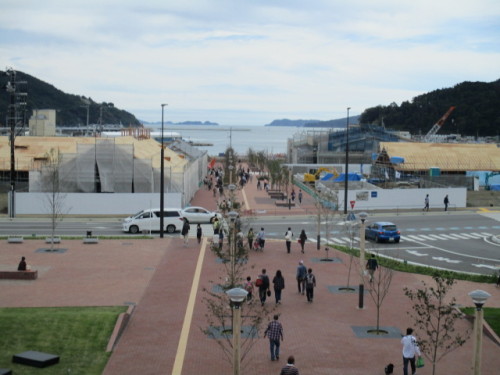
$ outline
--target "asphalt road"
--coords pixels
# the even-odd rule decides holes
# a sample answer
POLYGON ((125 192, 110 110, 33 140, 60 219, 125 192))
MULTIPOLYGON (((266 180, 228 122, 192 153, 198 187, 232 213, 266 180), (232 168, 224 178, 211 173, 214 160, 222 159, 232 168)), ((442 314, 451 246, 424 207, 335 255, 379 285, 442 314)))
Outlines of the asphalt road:
MULTIPOLYGON (((485 214, 470 212, 433 213, 410 213, 402 215, 380 214, 368 217, 366 223, 377 221, 389 221, 397 224, 402 234, 400 243, 375 243, 371 241, 366 241, 366 250, 372 252, 418 264, 457 271, 486 274, 490 274, 500 268, 500 245, 492 241, 492 237, 500 234, 500 213, 485 214)), ((283 239, 286 230, 289 225, 297 238, 301 229, 305 229, 310 242, 317 243, 317 234, 318 230, 317 217, 311 216, 269 217, 264 216, 243 220, 244 233, 251 226, 256 232, 264 226, 267 239, 283 239)), ((85 236, 87 231, 92 231, 92 235, 103 236, 127 235, 121 231, 121 219, 111 219, 65 219, 57 224, 56 234, 62 236, 85 236)), ((355 225, 347 224, 338 216, 331 220, 321 222, 321 243, 326 242, 325 232, 330 243, 347 246, 359 247, 360 228, 359 219, 355 225)), ((51 227, 49 219, 16 219, 0 219, 0 235, 15 235, 30 236, 50 235, 51 227)), ((204 235, 213 233, 210 225, 202 225, 204 235)), ((315 249, 318 245, 308 246, 315 249)), ((192 236, 196 235, 193 229, 192 236)))

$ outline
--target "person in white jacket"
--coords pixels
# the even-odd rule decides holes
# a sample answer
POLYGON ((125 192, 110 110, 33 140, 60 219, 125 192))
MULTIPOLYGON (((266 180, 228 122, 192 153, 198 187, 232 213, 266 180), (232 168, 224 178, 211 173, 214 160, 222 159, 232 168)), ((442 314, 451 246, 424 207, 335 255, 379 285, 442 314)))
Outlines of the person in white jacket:
POLYGON ((416 358, 421 355, 420 350, 418 346, 417 340, 413 335, 413 328, 407 328, 406 335, 402 338, 401 342, 403 346, 403 351, 402 349, 403 357, 403 367, 404 375, 408 375, 408 362, 411 365, 412 375, 416 375, 416 358))

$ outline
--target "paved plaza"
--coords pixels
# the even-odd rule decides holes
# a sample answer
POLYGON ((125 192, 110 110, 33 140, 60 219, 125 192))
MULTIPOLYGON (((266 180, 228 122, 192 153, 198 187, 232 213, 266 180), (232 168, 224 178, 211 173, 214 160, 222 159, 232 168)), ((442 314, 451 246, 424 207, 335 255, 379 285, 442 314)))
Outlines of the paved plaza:
MULTIPOLYGON (((40 272, 37 281, 0 281, 0 307, 77 306, 136 305, 131 319, 115 348, 104 371, 104 375, 150 374, 216 375, 232 373, 231 365, 224 358, 217 344, 202 333, 201 329, 206 328, 206 309, 202 301, 205 295, 204 288, 210 289, 223 273, 223 267, 209 248, 210 237, 205 237, 199 246, 193 237, 185 248, 180 236, 143 240, 134 239, 102 240, 89 246, 80 240, 63 240, 59 247, 67 250, 60 253, 35 252, 46 245, 42 241, 34 240, 18 244, 1 243, 0 267, 16 266, 21 256, 26 256, 28 263, 40 272)), ((294 355, 301 374, 349 375, 354 374, 383 374, 384 366, 390 362, 395 363, 395 374, 402 374, 400 334, 413 323, 407 313, 411 309, 409 299, 404 296, 403 287, 419 288, 422 280, 431 283, 430 277, 396 272, 388 295, 382 306, 380 324, 394 334, 379 337, 371 335, 359 335, 359 328, 376 325, 376 309, 369 293, 364 296, 365 309, 358 309, 358 293, 340 293, 336 290, 348 282, 350 256, 335 250, 329 252, 336 262, 321 262, 325 251, 317 251, 315 243, 307 243, 305 254, 301 254, 299 246, 294 240, 291 254, 286 253, 284 240, 267 240, 263 253, 251 251, 246 273, 254 279, 264 267, 272 278, 278 268, 283 273, 286 287, 282 297, 282 304, 275 307, 284 328, 284 340, 279 361, 270 361, 268 340, 261 337, 244 361, 242 373, 247 375, 278 374, 288 355, 294 355), (314 302, 308 304, 305 297, 297 292, 295 272, 299 259, 312 268, 317 278, 314 302)), ((252 184, 237 192, 248 209, 270 216, 304 215, 313 211, 314 205, 310 197, 305 196, 303 206, 277 209, 267 195, 252 184)), ((472 361, 472 338, 464 345, 439 361, 438 374, 469 374, 472 361)), ((500 307, 499 290, 495 286, 458 281, 451 292, 460 305, 472 305, 467 292, 481 288, 492 295, 486 306, 500 307)), ((496 375, 500 366, 500 347, 485 335, 483 345, 483 375, 496 375)), ((215 209, 215 201, 210 191, 200 190, 191 204, 215 209)), ((473 329, 470 321, 463 319, 456 324, 459 330, 473 329)), ((359 281, 356 271, 352 270, 349 284, 356 287, 359 281)), ((432 373, 427 360, 427 366, 418 371, 419 375, 432 373)), ((266 303, 274 305, 274 295, 266 303)), ((357 258, 351 264, 358 268, 357 258)))

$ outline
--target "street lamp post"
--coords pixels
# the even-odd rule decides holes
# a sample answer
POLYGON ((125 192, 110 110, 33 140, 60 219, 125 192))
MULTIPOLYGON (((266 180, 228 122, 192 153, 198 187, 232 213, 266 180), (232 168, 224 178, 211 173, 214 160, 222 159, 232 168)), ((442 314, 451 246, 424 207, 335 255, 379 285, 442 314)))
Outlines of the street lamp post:
POLYGON ((160 168, 160 238, 164 238, 164 107, 168 104, 161 104, 162 112, 162 118, 161 137, 160 168))
POLYGON ((360 212, 359 216, 361 220, 361 224, 359 236, 360 236, 360 256, 359 260, 360 264, 359 274, 360 272, 359 291, 359 302, 358 306, 360 310, 364 308, 364 275, 365 253, 365 221, 368 216, 366 212, 360 212))
MULTIPOLYGON (((235 287, 235 275, 236 253, 236 218, 238 217, 238 213, 235 211, 228 212, 228 217, 230 218, 231 226, 231 233, 229 238, 230 246, 231 268, 230 283, 230 287, 235 287)), ((236 185, 231 184, 230 187, 234 186, 236 185)))
POLYGON ((483 322, 483 311, 482 307, 487 300, 491 295, 485 291, 479 290, 474 290, 468 294, 472 299, 476 306, 474 326, 474 353, 472 367, 472 375, 480 375, 481 373, 482 340, 483 322))
POLYGON ((347 107, 347 113, 346 134, 346 147, 345 166, 345 170, 344 174, 345 176, 344 197, 344 215, 347 215, 347 211, 348 191, 348 172, 349 150, 349 115, 350 107, 347 107))
POLYGON ((241 361, 240 349, 241 329, 241 306, 246 297, 248 293, 245 289, 239 288, 234 288, 227 291, 226 293, 229 297, 231 301, 231 305, 233 310, 233 328, 232 332, 233 336, 233 375, 240 375, 241 361))

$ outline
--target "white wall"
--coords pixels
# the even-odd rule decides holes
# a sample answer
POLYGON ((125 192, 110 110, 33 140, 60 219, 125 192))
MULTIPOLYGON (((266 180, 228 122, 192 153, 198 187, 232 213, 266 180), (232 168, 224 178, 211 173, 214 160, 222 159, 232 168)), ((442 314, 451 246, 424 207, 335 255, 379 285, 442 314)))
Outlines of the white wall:
MULTIPOLYGON (((444 205, 443 201, 445 196, 448 195, 449 201, 449 209, 460 208, 466 207, 466 202, 467 188, 431 188, 429 189, 408 189, 352 190, 348 190, 348 206, 350 209, 350 201, 355 200, 355 210, 403 209, 408 209, 423 208, 426 194, 429 194, 430 209, 434 209, 439 208, 444 210, 444 205)), ((339 208, 344 207, 344 193, 343 190, 339 192, 339 208)))
MULTIPOLYGON (((160 195, 157 193, 108 193, 62 193, 63 213, 69 215, 129 215, 146 208, 151 208, 160 207, 160 195)), ((16 193, 15 197, 16 205, 16 215, 49 215, 51 212, 47 193, 16 193)), ((164 198, 165 206, 173 208, 182 208, 182 193, 167 193, 164 198)))

